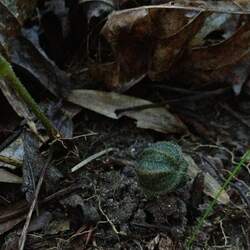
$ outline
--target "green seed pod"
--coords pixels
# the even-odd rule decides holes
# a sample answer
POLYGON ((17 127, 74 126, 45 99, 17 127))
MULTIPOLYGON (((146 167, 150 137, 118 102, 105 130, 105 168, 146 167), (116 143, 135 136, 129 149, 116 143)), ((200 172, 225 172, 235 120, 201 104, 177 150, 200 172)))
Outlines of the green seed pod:
POLYGON ((146 195, 151 196, 156 196, 161 194, 165 194, 172 191, 177 188, 180 184, 185 182, 188 164, 184 158, 181 148, 176 143, 163 141, 153 144, 144 150, 140 156, 136 168, 139 183, 143 189, 146 195))

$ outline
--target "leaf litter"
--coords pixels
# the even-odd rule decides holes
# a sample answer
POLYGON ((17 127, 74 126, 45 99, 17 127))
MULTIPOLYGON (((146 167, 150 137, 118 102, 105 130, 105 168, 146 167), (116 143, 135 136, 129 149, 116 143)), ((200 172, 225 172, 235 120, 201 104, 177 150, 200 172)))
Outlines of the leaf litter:
MULTIPOLYGON (((54 247, 60 245, 62 249, 78 249, 83 246, 87 249, 183 249, 184 240, 189 237, 196 221, 219 190, 234 166, 250 145, 248 126, 250 122, 249 83, 249 3, 243 0, 227 1, 169 1, 165 4, 155 1, 144 1, 142 5, 131 1, 81 1, 77 3, 61 0, 50 0, 39 4, 35 1, 0 1, 0 54, 12 64, 17 75, 56 129, 61 135, 51 140, 41 122, 37 120, 29 107, 2 76, 1 87, 3 102, 24 120, 20 123, 14 116, 7 139, 0 142, 1 154, 6 161, 0 164, 0 208, 2 212, 0 218, 1 249, 29 249, 54 247), (138 154, 151 143, 164 140, 175 140, 180 144, 190 160, 187 184, 172 193, 155 200, 145 197, 137 181, 134 167, 138 154), (81 166, 75 174, 70 172, 77 166, 81 166), (21 162, 21 168, 14 165, 16 161, 21 162), (35 231, 39 237, 27 233, 35 231), (53 156, 48 153, 53 147, 53 156), (54 233, 52 238, 50 227, 54 233)), ((246 250, 249 246, 249 170, 248 163, 233 181, 229 189, 222 192, 218 199, 218 205, 203 228, 195 245, 199 247, 216 245, 246 250)), ((3 118, 0 122, 1 126, 6 126, 3 118)))

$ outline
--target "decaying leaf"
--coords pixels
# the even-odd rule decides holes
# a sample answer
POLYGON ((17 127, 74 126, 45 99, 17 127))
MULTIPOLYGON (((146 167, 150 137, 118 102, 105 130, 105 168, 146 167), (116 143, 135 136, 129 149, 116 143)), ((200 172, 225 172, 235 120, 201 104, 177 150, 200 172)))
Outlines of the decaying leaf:
MULTIPOLYGON (((71 102, 81 106, 82 107, 96 112, 100 114, 104 115, 113 119, 118 119, 121 117, 116 114, 116 110, 129 108, 152 103, 146 100, 134 97, 119 94, 111 92, 107 92, 91 90, 73 90, 67 99, 71 102)), ((121 116, 126 116, 132 118, 136 120, 137 127, 147 129, 151 129, 163 133, 179 133, 185 131, 186 129, 185 125, 178 118, 173 115, 165 108, 159 107, 161 108, 151 108, 139 111, 128 111, 121 114, 121 116)))
MULTIPOLYGON (((204 173, 204 188, 203 192, 209 196, 213 198, 216 196, 217 192, 221 189, 221 185, 219 184, 217 180, 208 173, 204 173)), ((201 170, 196 164, 193 159, 189 155, 185 155, 185 159, 187 160, 189 164, 188 171, 188 175, 192 178, 194 178, 201 170)), ((218 198, 218 203, 223 204, 227 204, 231 201, 230 200, 229 196, 225 190, 224 190, 218 198)))
POLYGON ((181 1, 187 4, 148 6, 113 12, 109 17, 102 30, 102 34, 111 46, 114 57, 114 62, 94 65, 90 67, 96 78, 105 82, 111 89, 126 89, 137 82, 136 79, 139 79, 146 75, 155 80, 159 80, 166 79, 175 81, 178 80, 189 85, 196 84, 199 86, 206 84, 223 84, 228 86, 232 86, 236 94, 240 93, 242 85, 246 82, 249 74, 250 65, 249 44, 250 39, 249 32, 249 15, 243 12, 239 5, 220 1, 220 3, 211 4, 211 1, 194 4, 189 1, 181 1))
MULTIPOLYGON (((109 16, 108 20, 101 32, 110 44, 113 50, 115 58, 115 64, 106 64, 105 71, 112 76, 113 81, 109 83, 111 88, 119 88, 128 84, 134 79, 138 79, 147 73, 152 79, 158 79, 162 74, 170 69, 182 53, 184 48, 200 28, 205 18, 204 13, 200 10, 170 9, 165 6, 155 7, 147 6, 144 7, 115 12, 109 16)), ((102 74, 102 69, 101 72, 95 72, 102 74)))
POLYGON ((225 82, 228 86, 232 85, 237 95, 240 91, 242 86, 248 78, 250 66, 250 49, 249 45, 250 37, 249 31, 250 23, 250 19, 246 18, 242 24, 231 37, 216 45, 197 48, 194 48, 188 51, 183 60, 178 70, 178 75, 182 75, 182 77, 188 77, 189 81, 194 83, 201 84, 202 82, 207 84, 212 83, 225 82))
POLYGON ((23 74, 34 83, 39 83, 43 86, 54 95, 59 96, 65 94, 71 83, 65 72, 61 70, 51 61, 38 49, 28 40, 22 35, 21 26, 13 14, 0 2, 0 53, 4 56, 23 74))

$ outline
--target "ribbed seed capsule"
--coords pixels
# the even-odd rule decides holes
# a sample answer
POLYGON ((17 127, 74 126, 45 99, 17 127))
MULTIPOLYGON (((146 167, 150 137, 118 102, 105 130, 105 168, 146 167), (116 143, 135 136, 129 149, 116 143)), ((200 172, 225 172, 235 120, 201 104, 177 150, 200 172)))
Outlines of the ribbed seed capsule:
POLYGON ((173 191, 175 189, 185 180, 187 169, 188 164, 184 158, 181 148, 173 142, 162 141, 154 144, 145 149, 139 157, 139 160, 137 164, 136 169, 137 174, 139 183, 143 189, 146 195, 151 196, 155 196, 173 191))

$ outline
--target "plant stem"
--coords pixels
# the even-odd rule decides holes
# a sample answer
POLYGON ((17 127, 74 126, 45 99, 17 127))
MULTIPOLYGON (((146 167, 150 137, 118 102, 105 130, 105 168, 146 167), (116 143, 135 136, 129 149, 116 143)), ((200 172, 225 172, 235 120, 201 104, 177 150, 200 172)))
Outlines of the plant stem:
POLYGON ((233 178, 238 174, 245 162, 250 160, 250 148, 242 157, 240 161, 229 175, 229 176, 223 184, 222 186, 215 196, 212 202, 211 202, 201 218, 199 219, 197 224, 195 227, 191 237, 187 242, 186 245, 186 249, 191 249, 192 245, 192 244, 204 223, 207 218, 213 210, 213 209, 217 202, 218 197, 220 196, 223 190, 226 190, 233 178))
POLYGON ((42 111, 38 105, 21 82, 17 77, 8 61, 0 54, 0 78, 7 80, 13 90, 17 93, 30 109, 34 114, 37 118, 43 125, 47 131, 51 139, 57 139, 61 136, 60 135, 56 128, 54 127, 52 123, 42 111))

